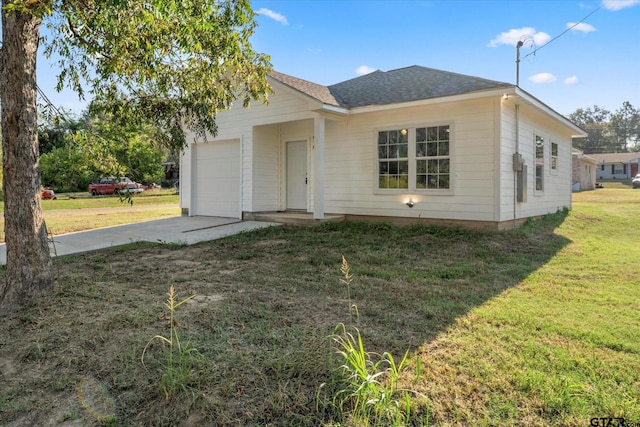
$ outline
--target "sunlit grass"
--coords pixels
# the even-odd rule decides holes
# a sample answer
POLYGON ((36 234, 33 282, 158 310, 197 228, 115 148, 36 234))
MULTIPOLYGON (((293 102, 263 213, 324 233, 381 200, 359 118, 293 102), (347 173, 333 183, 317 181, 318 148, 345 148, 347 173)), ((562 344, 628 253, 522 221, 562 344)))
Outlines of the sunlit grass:
POLYGON ((622 418, 638 423, 640 415, 640 289, 638 285, 640 249, 636 213, 640 211, 640 193, 627 188, 605 189, 574 195, 574 209, 554 232, 570 241, 556 255, 513 287, 457 319, 455 326, 420 349, 426 377, 419 391, 429 396, 433 419, 436 425, 476 424, 587 425, 592 417, 622 418))
MULTIPOLYGON (((57 200, 43 200, 42 203, 47 230, 51 234, 56 235, 92 229, 127 224, 182 215, 178 205, 179 197, 173 190, 153 190, 148 192, 132 196, 133 204, 128 203, 117 196, 104 196, 94 197, 84 194, 59 195, 57 200)), ((0 215, 0 242, 4 242, 4 216, 0 215)), ((0 203, 0 209, 4 209, 4 205, 0 203)))

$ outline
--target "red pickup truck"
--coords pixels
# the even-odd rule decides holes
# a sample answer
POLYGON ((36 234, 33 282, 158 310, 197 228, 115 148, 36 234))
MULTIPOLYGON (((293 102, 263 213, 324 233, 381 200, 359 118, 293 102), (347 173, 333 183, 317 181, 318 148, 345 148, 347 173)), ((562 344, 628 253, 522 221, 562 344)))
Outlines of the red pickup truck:
POLYGON ((125 176, 119 181, 112 177, 103 178, 97 183, 93 183, 89 185, 88 190, 92 195, 108 195, 116 193, 123 193, 127 191, 127 189, 132 193, 137 193, 143 191, 142 187, 125 176))

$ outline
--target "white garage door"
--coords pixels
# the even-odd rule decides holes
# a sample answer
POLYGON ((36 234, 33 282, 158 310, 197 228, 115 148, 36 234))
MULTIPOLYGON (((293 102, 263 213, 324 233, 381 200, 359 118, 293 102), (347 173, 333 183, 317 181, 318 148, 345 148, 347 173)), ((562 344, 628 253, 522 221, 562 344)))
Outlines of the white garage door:
POLYGON ((195 161, 195 178, 194 199, 195 215, 230 217, 240 217, 240 175, 241 171, 240 156, 240 140, 235 140, 224 141, 196 144, 195 161))

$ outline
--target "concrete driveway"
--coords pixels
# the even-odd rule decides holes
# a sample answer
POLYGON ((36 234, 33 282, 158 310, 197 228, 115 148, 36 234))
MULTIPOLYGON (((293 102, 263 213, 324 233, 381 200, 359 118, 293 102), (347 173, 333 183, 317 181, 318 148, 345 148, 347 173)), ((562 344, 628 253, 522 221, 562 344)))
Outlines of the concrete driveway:
MULTIPOLYGON (((209 217, 198 216, 192 217, 181 216, 138 223, 103 228, 86 231, 54 236, 50 244, 51 256, 60 256, 85 252, 112 247, 129 243, 144 241, 148 242, 165 243, 194 244, 199 242, 213 240, 246 231, 277 225, 277 223, 256 221, 244 221, 231 218, 209 217)), ((6 264, 6 249, 5 244, 0 244, 0 265, 6 264)))

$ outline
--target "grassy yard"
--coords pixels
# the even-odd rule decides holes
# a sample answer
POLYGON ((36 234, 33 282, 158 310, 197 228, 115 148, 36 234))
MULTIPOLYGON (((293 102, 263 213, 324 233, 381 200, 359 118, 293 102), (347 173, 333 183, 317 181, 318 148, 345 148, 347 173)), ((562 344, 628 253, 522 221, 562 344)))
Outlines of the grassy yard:
MULTIPOLYGON (((3 319, 0 330, 0 426, 109 426, 326 426, 353 425, 352 400, 338 408, 335 397, 348 388, 342 378, 336 344, 330 338, 341 322, 355 335, 358 327, 366 354, 390 352, 397 361, 409 350, 408 368, 400 378, 400 386, 409 389, 411 415, 397 425, 593 425, 591 418, 624 418, 627 423, 640 423, 640 233, 637 223, 640 193, 627 188, 607 188, 574 195, 573 211, 554 214, 514 231, 492 233, 426 226, 396 227, 385 224, 325 224, 312 228, 276 227, 191 246, 140 244, 55 259, 57 282, 54 294, 3 319), (172 284, 178 293, 176 303, 197 294, 172 312, 165 305, 172 284), (353 278, 348 287, 340 270, 342 255, 348 260, 353 278), (174 352, 161 344, 170 337, 174 352), (179 333, 179 347, 172 332, 179 333)), ((402 396, 397 405, 408 405, 402 396)))
MULTIPOLYGON (((158 189, 131 196, 131 204, 117 196, 106 196, 92 197, 87 193, 58 195, 57 200, 41 200, 48 231, 51 234, 56 235, 102 227, 106 227, 176 216, 182 214, 178 205, 179 196, 172 190, 158 189)), ((4 215, 0 215, 0 242, 4 242, 4 215)), ((4 203, 0 202, 0 211, 4 211, 4 203)))

